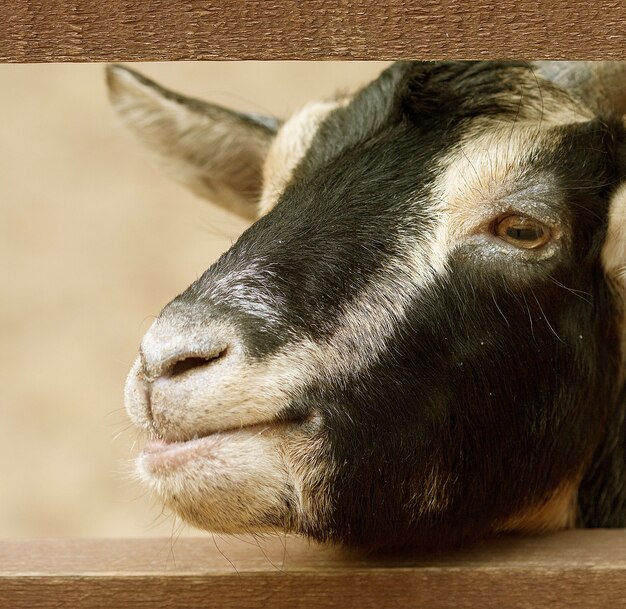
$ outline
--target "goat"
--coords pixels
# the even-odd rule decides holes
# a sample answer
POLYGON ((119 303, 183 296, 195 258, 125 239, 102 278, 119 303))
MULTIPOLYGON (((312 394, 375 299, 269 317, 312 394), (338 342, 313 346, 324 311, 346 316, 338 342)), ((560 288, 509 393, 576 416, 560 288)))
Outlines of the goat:
POLYGON ((203 529, 226 533, 284 531, 359 548, 447 547, 502 533, 533 534, 573 527, 620 527, 626 525, 625 324, 623 307, 626 253, 626 67, 613 62, 397 62, 355 94, 312 103, 286 121, 235 112, 175 93, 122 66, 107 67, 110 98, 121 119, 191 190, 256 222, 196 281, 166 306, 144 337, 124 394, 130 418, 150 439, 137 464, 142 478, 181 518, 203 529))

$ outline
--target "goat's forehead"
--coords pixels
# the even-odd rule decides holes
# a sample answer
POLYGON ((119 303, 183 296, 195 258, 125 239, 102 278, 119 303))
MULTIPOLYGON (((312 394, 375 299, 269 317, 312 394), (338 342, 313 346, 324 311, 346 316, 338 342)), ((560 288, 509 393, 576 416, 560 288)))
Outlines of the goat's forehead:
MULTIPOLYGON (((522 174, 525 162, 540 149, 549 150, 558 144, 558 128, 590 121, 593 117, 587 109, 564 93, 544 82, 542 86, 532 72, 515 67, 510 72, 494 73, 493 78, 511 82, 500 90, 483 112, 459 120, 453 109, 429 109, 427 113, 411 117, 405 115, 403 119, 414 122, 416 131, 439 129, 443 132, 458 120, 455 130, 462 144, 449 151, 444 143, 433 153, 441 157, 439 178, 459 184, 472 180, 491 191, 503 179, 522 174)), ((309 172, 323 171, 325 162, 341 157, 342 152, 380 134, 381 129, 401 119, 398 110, 407 96, 407 85, 398 78, 391 86, 385 81, 379 86, 378 81, 354 95, 309 104, 285 123, 273 143, 264 168, 264 189, 260 207, 261 214, 267 212, 276 204, 302 167, 309 172)), ((470 100, 481 95, 480 89, 469 84, 459 98, 470 100)))
MULTIPOLYGON (((542 168, 537 160, 557 156, 563 139, 563 133, 550 129, 538 129, 536 124, 522 125, 516 131, 506 127, 496 128, 481 135, 473 135, 466 138, 438 160, 439 173, 434 179, 433 190, 449 211, 462 217, 465 212, 470 210, 488 217, 500 211, 506 211, 507 207, 516 207, 520 211, 533 215, 533 208, 542 199, 546 205, 549 200, 557 204, 560 200, 556 177, 547 169, 542 168)), ((549 210, 544 209, 540 215, 545 217, 549 210)))
MULTIPOLYGON (((438 206, 439 211, 449 211, 463 217, 466 212, 476 215, 479 210, 489 214, 510 200, 514 194, 531 190, 537 193, 543 191, 553 196, 557 193, 555 178, 546 171, 538 171, 536 159, 558 156, 564 133, 561 126, 577 122, 580 117, 565 113, 560 118, 569 122, 538 120, 521 120, 510 123, 494 122, 490 125, 471 126, 449 147, 442 145, 438 150, 431 150, 428 160, 429 189, 444 205, 438 206)), ((334 112, 348 104, 350 100, 344 99, 312 104, 288 122, 279 134, 266 163, 265 174, 266 179, 261 211, 266 212, 273 207, 293 180, 299 164, 316 155, 311 149, 321 124, 334 112)), ((424 161, 426 157, 421 150, 416 150, 416 159, 406 158, 405 163, 424 161)), ((318 171, 323 173, 327 170, 322 166, 318 171)))

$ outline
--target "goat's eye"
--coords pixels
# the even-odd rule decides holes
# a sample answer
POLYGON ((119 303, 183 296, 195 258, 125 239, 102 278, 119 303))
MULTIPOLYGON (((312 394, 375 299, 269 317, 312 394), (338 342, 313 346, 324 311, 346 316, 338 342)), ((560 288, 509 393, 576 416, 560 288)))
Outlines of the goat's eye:
POLYGON ((515 246, 526 249, 533 249, 541 247, 548 243, 551 237, 550 229, 546 226, 538 221, 526 216, 518 215, 510 215, 497 219, 493 228, 494 234, 503 240, 515 246))

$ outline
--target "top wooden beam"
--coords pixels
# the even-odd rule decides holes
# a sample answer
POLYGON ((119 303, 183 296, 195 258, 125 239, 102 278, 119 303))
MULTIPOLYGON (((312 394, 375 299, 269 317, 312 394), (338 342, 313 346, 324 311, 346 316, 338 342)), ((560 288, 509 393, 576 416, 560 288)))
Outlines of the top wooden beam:
POLYGON ((473 0, 392 0, 382 1, 332 0, 0 0, 0 62, 17 62, 202 60, 349 59, 476 59, 480 58, 571 59, 626 59, 626 3, 620 0, 473 0))

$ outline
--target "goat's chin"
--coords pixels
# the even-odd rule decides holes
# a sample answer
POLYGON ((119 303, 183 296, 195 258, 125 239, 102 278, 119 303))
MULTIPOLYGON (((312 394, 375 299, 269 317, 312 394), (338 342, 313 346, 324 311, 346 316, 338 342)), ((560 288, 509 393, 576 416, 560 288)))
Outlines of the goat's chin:
POLYGON ((282 455, 281 429, 254 427, 218 433, 184 442, 169 442, 157 441, 149 443, 137 462, 139 474, 169 508, 190 524, 210 531, 228 533, 261 532, 278 528, 285 529, 292 518, 289 507, 295 504, 294 492, 282 455))

